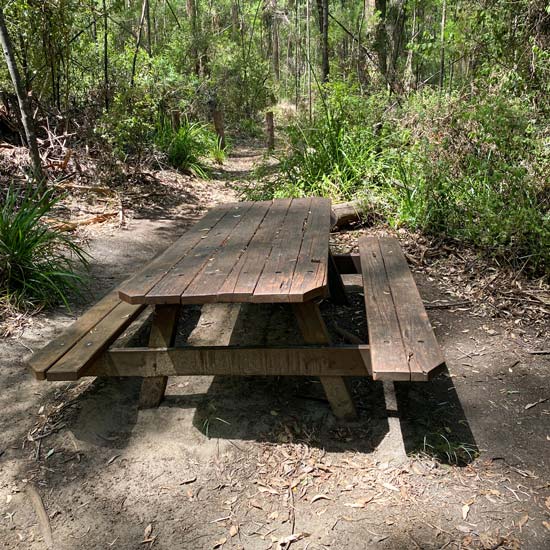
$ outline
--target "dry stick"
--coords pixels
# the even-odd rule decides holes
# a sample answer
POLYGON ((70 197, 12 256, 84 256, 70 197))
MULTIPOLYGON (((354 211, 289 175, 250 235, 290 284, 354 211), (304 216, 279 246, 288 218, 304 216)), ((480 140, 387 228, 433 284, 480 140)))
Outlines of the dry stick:
POLYGON ((53 548, 53 539, 50 521, 43 502, 42 498, 35 487, 29 484, 26 488, 26 492, 32 504, 40 524, 43 537, 47 547, 49 548, 53 548))

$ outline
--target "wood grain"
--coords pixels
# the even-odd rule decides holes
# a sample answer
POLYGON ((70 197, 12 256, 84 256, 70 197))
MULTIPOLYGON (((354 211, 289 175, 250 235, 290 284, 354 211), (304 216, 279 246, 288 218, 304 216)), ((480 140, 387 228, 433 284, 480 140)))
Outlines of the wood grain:
MULTIPOLYGON (((154 304, 180 304, 181 296, 189 285, 210 259, 223 252, 225 242, 251 209, 253 203, 247 202, 238 204, 227 209, 222 219, 205 235, 201 237, 193 248, 187 254, 171 267, 164 277, 155 284, 143 299, 143 303, 154 304)), ((197 232, 193 227, 189 233, 194 236, 197 232)))
MULTIPOLYGON (((272 347, 268 348, 237 346, 231 347, 220 346, 171 348, 139 348, 111 349, 98 358, 85 372, 84 376, 141 376, 145 377, 207 375, 264 376, 288 375, 297 376, 365 376, 364 354, 368 355, 368 345, 331 347, 319 346, 272 347)), ((54 372, 52 380, 62 380, 54 372)))
POLYGON ((134 305, 119 301, 118 305, 106 316, 101 319, 91 330, 83 334, 82 338, 53 365, 46 372, 46 379, 53 379, 57 376, 64 380, 77 380, 88 365, 92 361, 104 351, 127 328, 146 306, 141 304, 134 305))
POLYGON ((145 303, 145 297, 155 284, 164 278, 174 265, 193 249, 203 238, 207 236, 228 213, 233 205, 225 205, 212 209, 178 240, 162 253, 150 261, 135 275, 119 286, 119 297, 129 303, 145 303))
POLYGON ((63 331, 61 335, 52 340, 44 347, 36 352, 26 362, 37 380, 43 380, 46 378, 45 374, 48 369, 65 354, 71 349, 100 321, 107 315, 120 303, 117 290, 115 289, 110 292, 101 300, 63 331))
POLYGON ((291 204, 291 199, 275 200, 250 242, 246 250, 227 277, 217 293, 217 300, 223 302, 244 302, 249 301, 253 294, 266 262, 272 251, 275 239, 282 227, 291 204))
POLYGON ((393 299, 378 238, 372 237, 365 237, 359 240, 360 259, 362 270, 364 289, 364 294, 373 374, 375 380, 411 380, 408 358, 404 345, 393 299))
POLYGON ((398 320, 402 337, 407 355, 411 374, 411 380, 427 380, 430 372, 444 364, 444 358, 436 339, 416 284, 397 240, 393 238, 380 238, 379 242, 398 320))
MULTIPOLYGON (((171 347, 174 343, 176 335, 177 323, 180 309, 180 305, 162 305, 155 307, 153 322, 149 339, 149 348, 165 346, 163 347, 171 347)), ((164 396, 168 380, 167 376, 160 375, 142 380, 140 392, 139 403, 138 408, 143 409, 158 407, 164 396)))

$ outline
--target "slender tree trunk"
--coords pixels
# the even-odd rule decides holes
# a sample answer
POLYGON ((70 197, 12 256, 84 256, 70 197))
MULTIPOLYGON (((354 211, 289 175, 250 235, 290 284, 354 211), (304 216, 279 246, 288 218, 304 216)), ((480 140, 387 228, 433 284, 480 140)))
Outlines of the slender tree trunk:
POLYGON ((272 29, 273 37, 272 41, 273 49, 272 53, 273 59, 273 63, 274 77, 276 82, 278 83, 280 79, 280 66, 279 55, 280 57, 279 48, 279 29, 278 20, 275 13, 273 18, 272 25, 272 29))
POLYGON ((108 55, 108 17, 106 5, 106 0, 103 0, 102 4, 103 10, 104 35, 103 48, 103 59, 104 79, 104 83, 105 105, 106 111, 109 111, 109 98, 110 94, 109 85, 108 62, 109 64, 108 55))
POLYGON ((21 119, 30 153, 33 169, 34 177, 39 181, 43 179, 43 174, 41 164, 31 111, 26 91, 23 87, 15 59, 11 42, 6 25, 3 10, 0 6, 0 40, 9 73, 15 89, 19 105, 21 119))
POLYGON ((322 80, 324 83, 328 81, 329 77, 329 56, 328 43, 329 21, 329 7, 328 0, 323 0, 322 27, 322 80))
POLYGON ((378 13, 379 11, 379 20, 375 30, 375 38, 374 47, 377 54, 379 69, 383 76, 387 76, 387 47, 386 18, 386 10, 387 4, 386 0, 375 0, 375 8, 378 13))
POLYGON ((147 51, 150 57, 152 54, 151 31, 151 26, 150 7, 149 0, 144 0, 145 13, 145 17, 147 33, 147 51))
POLYGON ((136 69, 137 59, 138 54, 141 44, 141 40, 146 10, 146 4, 147 0, 144 0, 142 6, 142 10, 139 25, 136 41, 136 44, 133 57, 132 63, 132 67, 130 83, 130 87, 134 87, 134 81, 136 69))
POLYGON ((441 25, 440 36, 440 56, 439 79, 439 88, 440 94, 443 90, 445 71, 445 36, 446 14, 446 6, 447 8, 446 0, 443 0, 442 9, 441 25))

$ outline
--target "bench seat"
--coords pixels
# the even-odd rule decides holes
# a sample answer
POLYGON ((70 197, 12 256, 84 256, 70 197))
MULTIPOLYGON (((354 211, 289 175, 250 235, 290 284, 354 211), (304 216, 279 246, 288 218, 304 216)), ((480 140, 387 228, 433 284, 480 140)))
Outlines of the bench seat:
POLYGON ((118 288, 110 292, 94 306, 88 310, 59 336, 44 347, 33 354, 27 362, 36 379, 41 380, 77 380, 89 365, 108 348, 145 309, 146 305, 134 305, 121 301, 118 296, 118 288))
POLYGON ((427 381, 437 374, 444 365, 444 358, 435 336, 418 290, 397 239, 390 237, 364 237, 359 240, 359 254, 338 254, 333 256, 346 287, 361 285, 364 293, 370 351, 372 373, 373 379, 387 381, 427 381))

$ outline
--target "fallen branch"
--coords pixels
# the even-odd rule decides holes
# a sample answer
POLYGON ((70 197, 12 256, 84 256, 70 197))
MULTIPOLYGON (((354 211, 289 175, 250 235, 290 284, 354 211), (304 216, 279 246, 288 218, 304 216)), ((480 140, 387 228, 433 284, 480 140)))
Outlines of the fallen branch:
POLYGON ((45 543, 48 548, 52 548, 54 547, 50 521, 43 502, 42 498, 35 487, 32 485, 27 485, 26 492, 34 509, 41 528, 42 533, 45 543))
POLYGON ((93 217, 71 222, 72 221, 64 221, 47 218, 43 219, 49 224, 51 228, 61 232, 73 231, 79 227, 104 222, 112 218, 119 216, 120 212, 110 212, 93 216, 93 217))

